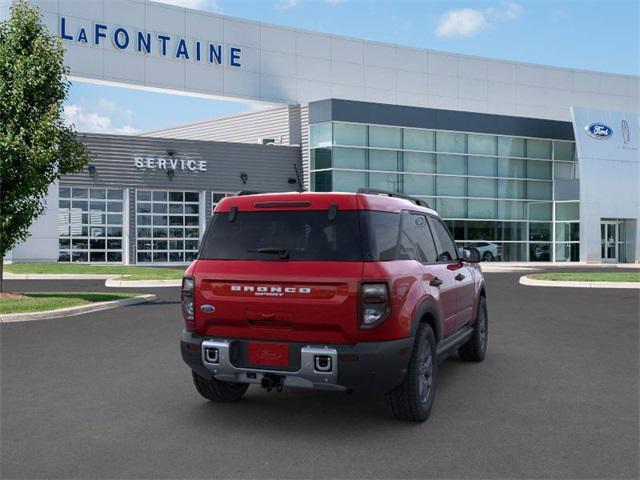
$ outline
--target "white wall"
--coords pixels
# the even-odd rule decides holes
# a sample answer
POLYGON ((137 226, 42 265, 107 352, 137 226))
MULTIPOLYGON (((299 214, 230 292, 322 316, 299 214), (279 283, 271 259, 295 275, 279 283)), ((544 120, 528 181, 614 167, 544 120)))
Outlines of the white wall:
POLYGON ((107 37, 98 47, 73 41, 64 41, 67 51, 67 61, 74 77, 194 94, 270 102, 296 104, 327 98, 338 98, 563 120, 570 120, 569 107, 573 105, 612 110, 639 109, 639 78, 635 77, 549 67, 460 55, 362 40, 271 25, 141 0, 30 0, 42 9, 45 20, 53 32, 59 33, 61 15, 67 19, 67 32, 74 33, 81 26, 91 29, 95 22, 109 25, 109 32, 121 25, 135 35, 138 30, 221 43, 242 48, 242 67, 218 66, 157 55, 158 47, 151 54, 139 53, 130 45, 127 50, 118 50, 107 37))
POLYGON ((47 196, 47 206, 45 212, 31 225, 30 230, 31 236, 24 242, 16 246, 11 252, 11 260, 15 262, 53 262, 58 260, 58 187, 56 183, 50 186, 47 196))
MULTIPOLYGON (((628 224, 635 227, 636 231, 628 233, 627 238, 630 242, 640 238, 640 131, 637 114, 592 109, 572 108, 580 171, 580 260, 587 262, 600 262, 601 257, 600 232, 601 219, 627 219, 635 221, 628 224), (613 130, 611 137, 606 139, 596 139, 587 135, 585 127, 595 122, 605 124, 613 130), (628 124, 630 133, 626 143, 622 133, 621 123, 624 119, 628 124)), ((627 256, 627 261, 640 261, 640 245, 635 241, 635 254, 627 256)))

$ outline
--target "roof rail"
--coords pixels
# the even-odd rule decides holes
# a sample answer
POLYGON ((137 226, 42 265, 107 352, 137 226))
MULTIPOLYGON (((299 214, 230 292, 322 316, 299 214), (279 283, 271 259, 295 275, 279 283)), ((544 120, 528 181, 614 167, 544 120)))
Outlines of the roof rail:
POLYGON ((394 192, 377 189, 365 188, 359 188, 356 193, 363 194, 378 195, 391 197, 396 198, 404 199, 412 202, 419 206, 427 208, 431 208, 429 204, 425 201, 417 198, 402 194, 394 192))

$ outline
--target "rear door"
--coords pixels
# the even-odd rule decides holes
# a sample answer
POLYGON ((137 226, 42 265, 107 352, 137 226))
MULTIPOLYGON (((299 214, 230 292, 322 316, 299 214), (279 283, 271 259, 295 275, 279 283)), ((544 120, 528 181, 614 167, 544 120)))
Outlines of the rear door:
POLYGON ((437 261, 446 271, 441 270, 444 283, 441 288, 446 284, 454 292, 455 304, 453 308, 454 314, 450 317, 449 324, 446 329, 446 334, 453 333, 471 321, 474 291, 474 282, 473 271, 460 260, 455 243, 446 226, 440 218, 430 216, 429 221, 438 252, 437 261))
POLYGON ((358 283, 362 275, 362 252, 357 211, 332 212, 311 210, 279 211, 216 213, 204 240, 202 249, 194 274, 196 281, 196 330, 202 334, 227 338, 257 339, 294 342, 325 343, 353 343, 357 341, 358 283))

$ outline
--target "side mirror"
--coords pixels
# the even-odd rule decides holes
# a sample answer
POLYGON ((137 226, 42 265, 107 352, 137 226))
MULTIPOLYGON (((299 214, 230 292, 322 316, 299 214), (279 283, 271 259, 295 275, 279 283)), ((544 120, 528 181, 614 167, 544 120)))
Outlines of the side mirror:
POLYGON ((463 261, 471 263, 477 263, 481 261, 481 257, 480 253, 478 249, 473 247, 469 247, 471 248, 464 248, 462 257, 463 261))

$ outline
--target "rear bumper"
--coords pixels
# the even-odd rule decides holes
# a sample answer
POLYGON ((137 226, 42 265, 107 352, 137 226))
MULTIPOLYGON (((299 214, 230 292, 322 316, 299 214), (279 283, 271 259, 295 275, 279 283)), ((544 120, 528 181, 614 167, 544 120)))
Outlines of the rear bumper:
POLYGON ((206 337, 183 331, 181 337, 181 350, 184 361, 201 376, 224 381, 259 384, 264 376, 279 376, 285 386, 341 391, 352 390, 371 392, 386 392, 397 386, 404 380, 413 343, 413 337, 396 340, 380 342, 363 342, 353 345, 300 345, 296 352, 299 357, 294 370, 256 368, 239 365, 232 360, 231 351, 244 341, 240 340, 206 337), (318 355, 331 357, 331 371, 318 371, 314 359, 318 355), (217 350, 218 357, 213 360, 205 354, 217 350))

